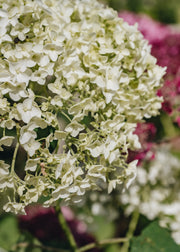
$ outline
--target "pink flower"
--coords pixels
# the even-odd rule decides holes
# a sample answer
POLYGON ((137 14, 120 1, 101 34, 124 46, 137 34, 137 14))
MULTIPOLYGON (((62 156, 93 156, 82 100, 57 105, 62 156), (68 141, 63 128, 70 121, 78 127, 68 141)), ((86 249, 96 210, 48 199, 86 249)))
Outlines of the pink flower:
POLYGON ((179 70, 180 72, 180 33, 176 33, 170 32, 170 33, 166 35, 163 39, 158 41, 154 41, 152 44, 152 55, 156 57, 157 59, 157 63, 161 66, 167 66, 167 71, 166 78, 170 76, 171 76, 172 79, 172 76, 176 75, 179 70))
POLYGON ((157 94, 160 96, 163 96, 164 100, 163 104, 162 102, 162 107, 163 111, 170 115, 180 128, 179 117, 180 119, 180 72, 178 72, 174 79, 168 79, 168 76, 167 76, 163 86, 158 92, 157 94))
MULTIPOLYGON (((68 249, 68 244, 64 232, 61 227, 59 223, 58 218, 55 211, 53 207, 45 208, 40 205, 32 205, 27 207, 26 206, 26 211, 27 215, 20 215, 18 219, 20 229, 29 232, 34 236, 39 239, 42 243, 49 246, 55 244, 56 246, 68 249)), ((87 232, 87 227, 84 222, 78 220, 74 215, 70 208, 66 207, 62 207, 62 212, 64 216, 79 247, 95 241, 94 237, 87 232)), ((91 249, 90 252, 100 252, 100 249, 91 249)))
POLYGON ((138 160, 138 165, 140 165, 143 160, 146 159, 150 160, 154 159, 155 154, 154 153, 153 148, 154 146, 153 141, 155 137, 156 133, 156 128, 154 124, 152 123, 139 123, 137 126, 136 131, 135 129, 134 134, 138 135, 140 143, 141 143, 141 149, 138 151, 129 151, 129 157, 128 162, 130 162, 136 159, 138 160))

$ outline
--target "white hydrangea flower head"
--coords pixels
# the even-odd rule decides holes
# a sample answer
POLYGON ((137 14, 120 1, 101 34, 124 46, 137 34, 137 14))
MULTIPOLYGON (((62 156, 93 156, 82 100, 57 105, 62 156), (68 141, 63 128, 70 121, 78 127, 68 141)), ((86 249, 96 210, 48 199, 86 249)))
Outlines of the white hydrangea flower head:
POLYGON ((151 220, 158 218, 161 226, 170 228, 172 232, 172 236, 179 245, 180 243, 180 226, 179 222, 180 218, 180 186, 177 182, 180 178, 180 160, 176 157, 171 154, 169 148, 164 146, 157 150, 155 159, 151 161, 146 164, 144 162, 144 167, 137 167, 137 175, 136 179, 132 184, 128 191, 121 195, 121 204, 125 205, 126 212, 129 216, 136 208, 142 214, 151 220))
POLYGON ((127 164, 128 149, 135 149, 140 146, 138 139, 133 133, 137 123, 146 118, 157 115, 162 101, 160 97, 156 96, 156 92, 160 85, 165 69, 156 65, 156 60, 150 53, 150 47, 136 26, 130 26, 119 18, 115 11, 95 1, 85 0, 15 0, 0 1, 0 42, 0 97, 1 101, 0 110, 0 126, 3 130, 3 137, 11 137, 7 134, 15 135, 12 146, 14 153, 9 170, 9 174, 15 183, 13 200, 10 196, 7 205, 3 206, 6 211, 23 211, 24 207, 32 202, 38 201, 40 197, 44 197, 46 206, 56 204, 57 200, 65 203, 78 202, 88 190, 99 190, 102 183, 107 183, 109 193, 119 184, 128 187, 130 182, 134 179, 136 163, 127 164), (16 169, 16 158, 22 147, 25 153, 25 175, 19 177, 16 169))

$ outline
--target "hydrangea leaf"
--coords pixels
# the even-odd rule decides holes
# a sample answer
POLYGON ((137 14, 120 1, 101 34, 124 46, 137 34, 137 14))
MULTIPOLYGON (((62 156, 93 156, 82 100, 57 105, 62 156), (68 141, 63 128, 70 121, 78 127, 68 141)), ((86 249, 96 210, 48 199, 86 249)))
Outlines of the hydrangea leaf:
POLYGON ((160 227, 157 223, 158 222, 152 222, 148 227, 144 229, 141 235, 132 239, 131 248, 130 252, 137 252, 141 251, 150 252, 170 252, 168 251, 179 252, 180 250, 180 246, 175 243, 171 237, 169 232, 165 229, 160 227))
MULTIPOLYGON (((17 242, 18 239, 20 234, 18 229, 17 220, 14 216, 10 215, 8 215, 3 218, 0 219, 0 247, 9 251, 11 250, 13 245, 17 242)), ((1 252, 1 248, 0 250, 1 252)))

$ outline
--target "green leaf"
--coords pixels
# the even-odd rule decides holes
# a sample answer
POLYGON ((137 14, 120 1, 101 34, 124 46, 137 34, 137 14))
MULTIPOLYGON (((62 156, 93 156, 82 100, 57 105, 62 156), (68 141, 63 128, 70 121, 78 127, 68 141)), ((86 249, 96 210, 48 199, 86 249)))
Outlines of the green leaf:
POLYGON ((141 235, 137 237, 134 237, 131 242, 131 248, 130 252, 167 252, 171 251, 176 252, 180 252, 180 246, 177 245, 171 237, 169 232, 165 229, 160 227, 157 222, 152 222, 148 227, 144 229, 141 235))
MULTIPOLYGON (((19 232, 18 228, 17 221, 16 217, 12 215, 6 215, 2 217, 1 216, 0 223, 0 247, 6 250, 10 251, 12 247, 17 241, 19 237, 19 232)), ((0 250, 1 252, 1 248, 0 250)))
POLYGON ((96 227, 98 227, 93 231, 95 236, 98 239, 96 240, 102 241, 100 240, 106 239, 110 237, 113 237, 115 230, 115 228, 114 223, 104 219, 106 218, 102 216, 94 216, 94 222, 96 223, 96 227))

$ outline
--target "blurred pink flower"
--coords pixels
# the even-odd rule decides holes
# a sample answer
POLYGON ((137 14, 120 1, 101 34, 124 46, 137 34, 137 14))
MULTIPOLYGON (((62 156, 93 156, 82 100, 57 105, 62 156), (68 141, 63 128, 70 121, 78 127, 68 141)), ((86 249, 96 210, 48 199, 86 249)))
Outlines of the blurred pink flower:
MULTIPOLYGON (((18 217, 19 225, 20 229, 29 232, 34 236, 40 240, 43 244, 48 245, 59 245, 60 247, 67 248, 67 240, 63 231, 59 223, 58 218, 55 211, 53 207, 45 208, 40 205, 32 205, 27 207, 26 208, 26 215, 21 215, 18 217)), ((87 227, 84 222, 78 220, 74 215, 70 208, 66 207, 62 207, 61 209, 64 216, 79 247, 83 246, 87 244, 95 241, 95 239, 92 235, 87 232, 87 227)), ((100 249, 92 249, 88 251, 95 252, 100 252, 100 249)))
POLYGON ((158 64, 162 66, 167 66, 167 72, 164 79, 165 79, 164 84, 160 90, 158 91, 158 95, 163 96, 164 100, 163 104, 162 102, 162 107, 163 111, 170 115, 180 128, 179 117, 180 119, 180 34, 174 33, 175 34, 170 34, 167 36, 161 41, 157 42, 152 45, 152 53, 157 59, 158 64))
POLYGON ((155 137, 156 133, 156 128, 154 124, 152 123, 139 123, 137 126, 135 132, 134 130, 134 134, 138 135, 140 143, 141 143, 141 149, 138 151, 129 151, 129 158, 128 162, 130 162, 136 159, 138 160, 138 165, 140 165, 142 161, 146 159, 150 160, 154 159, 155 155, 154 151, 153 150, 154 145, 153 141, 155 137))
POLYGON ((167 71, 165 79, 166 78, 170 76, 171 76, 171 78, 175 76, 180 70, 180 33, 176 33, 170 32, 172 33, 167 34, 162 40, 156 41, 152 43, 152 51, 151 49, 152 55, 154 55, 157 59, 157 63, 161 66, 167 66, 167 71))

